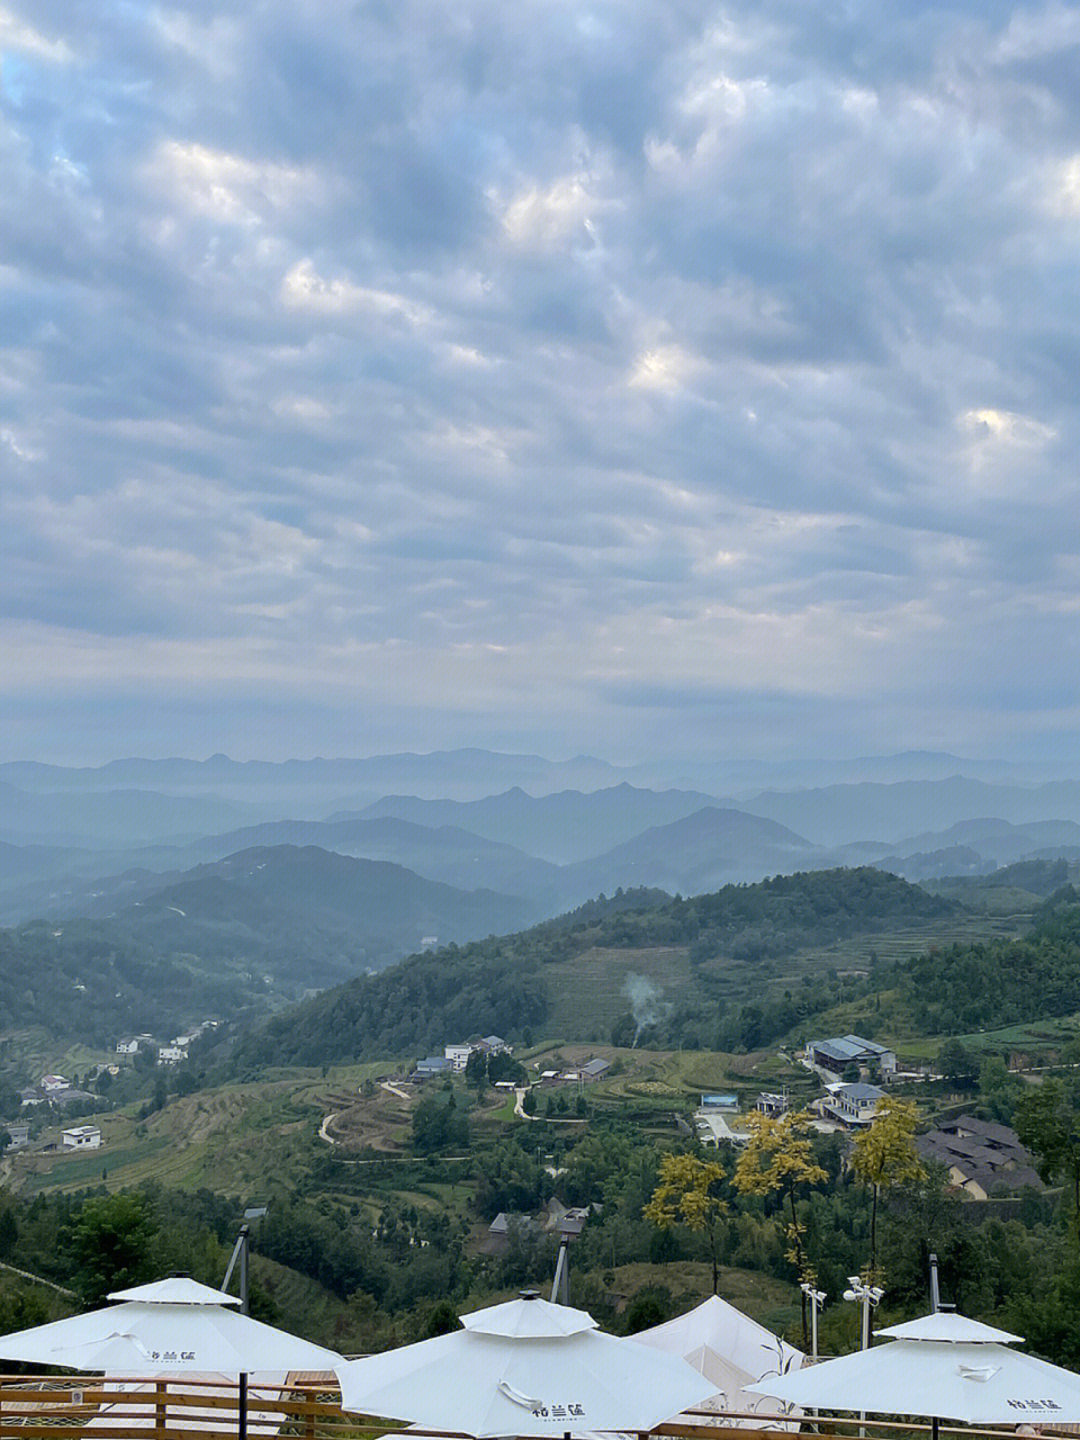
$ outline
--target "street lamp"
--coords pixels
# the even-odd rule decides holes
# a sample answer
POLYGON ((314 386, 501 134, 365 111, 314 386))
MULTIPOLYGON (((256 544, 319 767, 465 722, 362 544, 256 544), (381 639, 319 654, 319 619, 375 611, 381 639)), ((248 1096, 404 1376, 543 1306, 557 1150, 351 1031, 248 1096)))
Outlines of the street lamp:
POLYGON ((818 1314, 826 1299, 826 1293, 818 1291, 808 1282, 802 1282, 799 1287, 809 1301, 811 1306, 812 1358, 816 1361, 818 1357, 818 1314))
MULTIPOLYGON (((862 1349, 867 1350, 870 1345, 870 1312, 877 1307, 885 1292, 881 1287, 866 1285, 858 1275, 848 1277, 849 1288, 843 1292, 843 1300, 850 1302, 861 1303, 863 1307, 862 1324, 862 1349)), ((865 1435, 865 1429, 861 1424, 859 1431, 860 1437, 865 1435)), ((865 1421, 865 1412, 860 1412, 860 1421, 865 1421)))
POLYGON ((858 1275, 848 1277, 849 1288, 843 1292, 844 1301, 861 1303, 863 1307, 862 1326, 862 1341, 861 1348, 865 1350, 870 1347, 870 1311, 877 1307, 885 1292, 881 1287, 866 1285, 858 1275))

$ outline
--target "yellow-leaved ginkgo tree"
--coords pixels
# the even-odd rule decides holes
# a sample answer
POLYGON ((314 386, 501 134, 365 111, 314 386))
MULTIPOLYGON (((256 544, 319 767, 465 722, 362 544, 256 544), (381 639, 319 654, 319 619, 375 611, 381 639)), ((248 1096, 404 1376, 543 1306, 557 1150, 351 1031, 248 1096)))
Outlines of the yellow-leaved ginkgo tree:
POLYGON ((924 1179, 926 1173, 918 1155, 914 1138, 919 1115, 915 1102, 885 1095, 878 1103, 870 1124, 858 1134, 853 1143, 851 1161, 853 1174, 872 1189, 870 1274, 873 1278, 868 1283, 877 1283, 877 1245, 876 1226, 879 1196, 882 1190, 924 1179))
MULTIPOLYGON (((747 1116, 746 1125, 750 1138, 742 1149, 732 1178, 735 1188, 742 1194, 766 1196, 779 1191, 790 1207, 790 1219, 786 1227, 789 1244, 787 1258, 796 1266, 800 1282, 814 1283, 816 1278, 808 1263, 803 1242, 803 1227, 799 1220, 796 1204, 796 1191, 827 1179, 827 1172, 816 1160, 811 1141, 811 1120, 807 1111, 790 1111, 777 1117, 754 1112, 747 1116)), ((806 1294, 802 1292, 802 1325, 805 1344, 807 1328, 806 1294)))
POLYGON ((660 1229, 669 1229, 680 1222, 690 1229, 707 1234, 712 1265, 713 1294, 717 1293, 719 1277, 718 1236, 718 1222, 727 1209, 726 1201, 716 1193, 716 1188, 724 1178, 725 1172, 719 1163, 705 1160, 690 1152, 664 1155, 659 1164, 659 1183, 648 1204, 643 1207, 643 1216, 660 1229))

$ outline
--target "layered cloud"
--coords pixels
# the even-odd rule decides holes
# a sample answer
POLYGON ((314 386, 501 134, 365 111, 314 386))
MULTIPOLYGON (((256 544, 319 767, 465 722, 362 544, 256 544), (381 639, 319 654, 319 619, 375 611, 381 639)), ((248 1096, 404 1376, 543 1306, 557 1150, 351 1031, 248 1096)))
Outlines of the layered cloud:
POLYGON ((1079 540, 1075 376, 1080 355, 1080 33, 1073 8, 1054 4, 810 7, 779 1, 674 6, 613 0, 394 6, 89 5, 83 0, 0 3, 0 626, 11 751, 79 755, 70 718, 126 710, 144 748, 199 751, 207 715, 266 755, 382 744, 524 743, 637 757, 660 745, 684 752, 946 746, 978 750, 1066 745, 1077 733, 1079 540))

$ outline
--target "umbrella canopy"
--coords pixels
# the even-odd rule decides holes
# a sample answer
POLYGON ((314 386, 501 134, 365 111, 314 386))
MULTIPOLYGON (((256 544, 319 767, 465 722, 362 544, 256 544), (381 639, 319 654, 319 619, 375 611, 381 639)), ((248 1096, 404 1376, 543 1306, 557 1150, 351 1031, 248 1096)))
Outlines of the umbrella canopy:
POLYGON ((158 1375, 211 1372, 230 1376, 297 1369, 330 1370, 342 1359, 337 1353, 238 1313, 235 1298, 180 1276, 109 1295, 122 1303, 0 1337, 0 1358, 117 1375, 158 1375))
MULTIPOLYGON (((751 1412, 758 1416, 790 1413, 790 1407, 746 1391, 745 1386, 800 1369, 804 1354, 725 1301, 714 1295, 687 1313, 629 1338, 628 1342, 680 1355, 714 1387, 714 1393, 699 1407, 712 1413, 751 1412)), ((733 1425, 755 1426, 757 1420, 731 1421, 733 1425)), ((798 1420, 790 1427, 798 1429, 798 1420)))
POLYGON ((982 1333, 1003 1334, 959 1316, 938 1314, 881 1333, 906 1333, 887 1344, 829 1361, 777 1380, 753 1384, 750 1390, 818 1409, 951 1419, 975 1425, 1013 1424, 1040 1419, 1061 1423, 1080 1423, 1080 1375, 1008 1348, 997 1340, 960 1337, 982 1333))
POLYGON ((956 1342, 1013 1344, 1022 1342, 1023 1338, 952 1312, 934 1312, 911 1321, 884 1328, 874 1333, 880 1336, 897 1339, 956 1342))
POLYGON ((389 1352, 337 1365, 343 1408, 478 1437, 513 1436, 560 1436, 571 1432, 646 1429, 705 1399, 714 1387, 680 1358, 634 1346, 600 1333, 589 1314, 526 1295, 522 1299, 463 1316, 464 1329, 389 1352))

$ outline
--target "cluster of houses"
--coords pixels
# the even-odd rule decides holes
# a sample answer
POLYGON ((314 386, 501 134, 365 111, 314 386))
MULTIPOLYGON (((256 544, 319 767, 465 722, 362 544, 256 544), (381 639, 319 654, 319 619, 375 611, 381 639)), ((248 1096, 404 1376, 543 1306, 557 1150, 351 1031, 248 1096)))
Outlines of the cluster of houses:
POLYGON ((162 1065, 173 1065, 187 1060, 190 1045, 209 1030, 217 1028, 218 1022, 214 1020, 205 1020, 192 1029, 165 1042, 161 1042, 149 1033, 123 1037, 116 1043, 116 1054, 131 1058, 145 1049, 156 1051, 156 1063, 162 1065))
POLYGON ((536 1062, 537 1076, 536 1083, 544 1087, 566 1083, 589 1084, 606 1077, 611 1068, 611 1063, 601 1057, 593 1057, 580 1065, 559 1069, 540 1069, 540 1062, 536 1062))
POLYGON ((976 1199, 984 1200, 1001 1191, 1013 1192, 1024 1189, 1043 1190, 1043 1182, 1034 1168, 1031 1156, 1011 1127, 966 1115, 955 1119, 941 1122, 937 1128, 916 1137, 916 1146, 922 1159, 939 1161, 948 1168, 950 1184, 976 1199))
MULTIPOLYGON (((513 1055, 513 1047, 498 1035, 487 1035, 471 1041, 447 1044, 442 1056, 429 1056, 417 1062, 410 1078, 417 1081, 463 1074, 473 1053, 479 1052, 491 1055, 499 1053, 513 1055)), ((588 1084, 604 1078, 611 1069, 611 1062, 596 1056, 579 1065, 565 1066, 561 1069, 541 1068, 542 1062, 534 1062, 535 1077, 531 1084, 544 1087, 567 1083, 588 1084)), ((513 1081, 496 1081, 496 1088, 511 1089, 516 1088, 513 1081)))
MULTIPOLYGON (((940 1122, 937 1128, 915 1137, 920 1158, 945 1164, 951 1185, 976 1199, 984 1200, 997 1193, 1044 1188, 1031 1156, 1010 1126, 966 1116, 940 1122)), ((853 1034, 810 1043, 803 1060, 825 1080, 825 1093, 809 1107, 823 1119, 855 1132, 869 1125, 886 1090, 864 1077, 873 1076, 886 1085, 901 1079, 925 1078, 925 1072, 900 1071, 895 1051, 853 1034), (850 1078, 857 1069, 860 1079, 850 1078)))
POLYGON ((895 1081, 900 1075, 896 1053, 887 1047, 854 1034, 809 1042, 804 1053, 804 1063, 822 1078, 825 1093, 808 1107, 823 1120, 855 1131, 869 1125, 885 1092, 881 1086, 895 1081))
POLYGON ((429 1056, 418 1061, 410 1078, 418 1081, 464 1073, 470 1057, 475 1051, 490 1055, 500 1053, 512 1055, 513 1047, 498 1035, 487 1035, 472 1041, 446 1044, 442 1056, 429 1056))
POLYGON ((22 1108, 49 1103, 60 1108, 65 1108, 86 1103, 93 1103, 96 1097, 89 1092, 76 1086, 64 1076, 57 1074, 48 1074, 41 1077, 37 1084, 18 1091, 22 1108))
POLYGON ((480 1247, 482 1253, 490 1255, 504 1255, 514 1239, 526 1242, 537 1240, 544 1234, 555 1234, 573 1239, 580 1234, 590 1214, 602 1210, 600 1203, 579 1207, 567 1207, 556 1197, 551 1197, 536 1215, 523 1212, 500 1212, 491 1223, 480 1247))
MULTIPOLYGON (((93 1125, 85 1124, 64 1129, 61 1133, 61 1148, 65 1150, 88 1149, 97 1149, 101 1147, 102 1137, 100 1127, 93 1125)), ((30 1127, 28 1122, 9 1122, 3 1125, 9 1137, 8 1150, 24 1150, 30 1143, 30 1127)))

